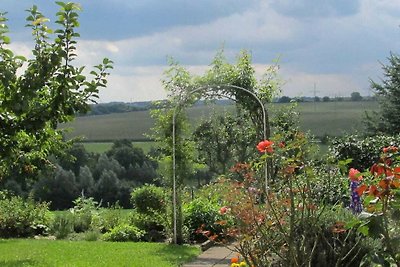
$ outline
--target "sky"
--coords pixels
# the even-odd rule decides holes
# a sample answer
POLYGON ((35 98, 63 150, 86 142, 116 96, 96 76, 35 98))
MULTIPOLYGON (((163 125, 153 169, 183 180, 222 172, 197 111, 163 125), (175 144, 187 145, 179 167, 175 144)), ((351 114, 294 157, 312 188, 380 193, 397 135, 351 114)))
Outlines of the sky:
MULTIPOLYGON (((132 102, 164 99, 167 95, 161 83, 164 71, 168 69, 167 57, 172 57, 196 75, 201 75, 209 66, 217 52, 223 47, 227 59, 233 63, 241 50, 245 49, 251 53, 257 77, 261 77, 269 65, 279 58, 279 75, 284 81, 281 95, 296 96, 347 96, 356 91, 364 95, 372 95, 370 88, 370 79, 378 81, 383 77, 382 66, 391 52, 400 53, 400 0, 190 0, 80 0, 81 8, 78 47, 78 64, 90 67, 101 62, 104 56, 114 61, 114 67, 109 78, 108 88, 101 89, 99 102, 123 101, 132 102)), ((12 41, 10 46, 17 54, 30 57, 33 45, 30 29, 24 27, 28 9, 35 4, 44 15, 54 22, 58 7, 53 0, 0 0, 0 11, 7 11, 8 24, 12 41)))

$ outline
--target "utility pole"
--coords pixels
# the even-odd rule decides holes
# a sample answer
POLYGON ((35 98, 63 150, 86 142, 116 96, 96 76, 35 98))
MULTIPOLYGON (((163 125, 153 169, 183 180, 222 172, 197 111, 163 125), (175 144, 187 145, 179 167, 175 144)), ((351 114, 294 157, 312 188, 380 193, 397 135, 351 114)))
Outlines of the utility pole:
POLYGON ((320 92, 316 90, 316 84, 314 81, 314 90, 313 88, 314 102, 313 100, 314 104, 314 112, 316 112, 316 102, 317 92, 320 92))

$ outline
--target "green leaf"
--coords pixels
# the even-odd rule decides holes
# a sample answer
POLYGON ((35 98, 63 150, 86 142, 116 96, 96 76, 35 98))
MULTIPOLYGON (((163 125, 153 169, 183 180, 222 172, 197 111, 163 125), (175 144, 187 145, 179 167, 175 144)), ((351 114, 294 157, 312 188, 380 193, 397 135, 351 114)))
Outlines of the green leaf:
POLYGON ((345 229, 350 229, 355 227, 361 224, 361 221, 356 219, 354 219, 350 221, 345 224, 345 229))
POLYGON ((10 37, 6 36, 2 36, 1 38, 2 38, 4 43, 7 44, 9 44, 11 40, 10 37))
POLYGON ((368 196, 364 198, 364 204, 365 206, 369 205, 372 200, 376 200, 374 199, 377 197, 373 196, 368 195, 368 196))
POLYGON ((33 20, 32 25, 36 26, 40 24, 42 24, 49 21, 49 19, 44 17, 39 17, 41 18, 37 18, 34 22, 33 20))
POLYGON ((368 236, 369 232, 369 227, 366 225, 361 225, 361 226, 357 228, 357 231, 361 233, 365 236, 368 236))

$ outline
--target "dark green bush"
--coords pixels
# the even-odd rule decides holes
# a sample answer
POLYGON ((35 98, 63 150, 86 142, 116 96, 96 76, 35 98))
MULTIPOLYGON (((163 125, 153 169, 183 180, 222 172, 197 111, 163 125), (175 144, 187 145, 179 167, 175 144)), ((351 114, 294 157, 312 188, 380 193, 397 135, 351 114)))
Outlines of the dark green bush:
POLYGON ((40 234, 45 234, 48 230, 51 220, 51 216, 49 210, 49 204, 45 202, 37 203, 30 199, 25 200, 18 196, 9 196, 5 191, 0 191, 0 237, 10 238, 11 237, 27 237, 40 234))
POLYGON ((143 186, 135 189, 131 194, 131 201, 134 207, 138 212, 143 213, 152 213, 153 211, 160 212, 165 212, 166 208, 165 199, 165 195, 163 189, 159 187, 152 185, 147 184, 143 186))
POLYGON ((141 239, 144 235, 144 231, 143 231, 138 228, 137 227, 126 224, 122 224, 115 227, 108 232, 103 235, 103 239, 106 241, 122 242, 131 241, 140 241, 141 239))
POLYGON ((349 168, 355 168, 361 171, 369 169, 379 159, 382 152, 382 148, 392 145, 399 146, 400 144, 400 135, 394 136, 376 136, 368 137, 364 138, 358 135, 349 135, 342 137, 333 139, 330 147, 330 151, 334 158, 339 161, 344 160, 351 158, 352 162, 349 164, 349 168))

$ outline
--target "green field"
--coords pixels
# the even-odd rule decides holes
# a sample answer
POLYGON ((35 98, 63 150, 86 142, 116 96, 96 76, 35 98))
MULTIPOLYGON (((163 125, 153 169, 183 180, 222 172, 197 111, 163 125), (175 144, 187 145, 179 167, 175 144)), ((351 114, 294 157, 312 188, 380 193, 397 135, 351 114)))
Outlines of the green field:
MULTIPOLYGON (((109 149, 113 140, 122 139, 130 139, 135 141, 134 144, 148 152, 152 144, 147 142, 148 138, 146 134, 150 134, 154 121, 150 116, 149 111, 137 111, 126 113, 118 113, 105 115, 78 117, 75 121, 61 126, 64 128, 70 128, 72 131, 67 134, 67 138, 70 138, 79 136, 83 137, 85 147, 90 151, 95 152, 103 152, 109 149)), ((362 122, 365 111, 372 111, 378 109, 378 102, 320 102, 314 103, 310 102, 298 104, 298 110, 300 114, 300 121, 301 129, 305 131, 309 131, 316 136, 325 136, 323 135, 337 136, 358 131, 362 131, 363 127, 362 122)), ((221 112, 224 110, 233 110, 233 106, 199 106, 188 109, 187 113, 193 125, 203 117, 209 116, 212 111, 221 112)), ((272 111, 286 104, 272 104, 266 108, 272 111)))

